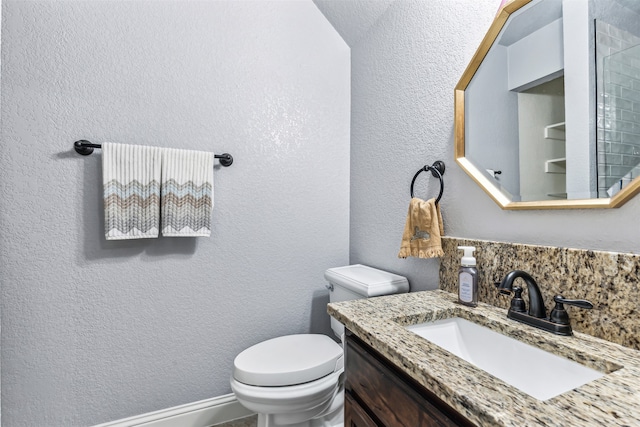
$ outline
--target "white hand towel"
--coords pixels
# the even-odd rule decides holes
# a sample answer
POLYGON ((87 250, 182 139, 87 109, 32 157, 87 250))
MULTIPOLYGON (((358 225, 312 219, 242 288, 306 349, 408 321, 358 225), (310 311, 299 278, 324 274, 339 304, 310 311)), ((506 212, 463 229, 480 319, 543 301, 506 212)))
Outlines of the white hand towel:
POLYGON ((175 149, 162 149, 161 213, 162 235, 172 237, 209 237, 211 230, 211 215, 213 207, 213 174, 214 154, 209 152, 175 149))
POLYGON ((102 143, 102 152, 104 200, 105 220, 105 236, 107 240, 116 240, 150 238, 158 238, 159 224, 161 163, 160 149, 155 147, 110 143, 102 143))

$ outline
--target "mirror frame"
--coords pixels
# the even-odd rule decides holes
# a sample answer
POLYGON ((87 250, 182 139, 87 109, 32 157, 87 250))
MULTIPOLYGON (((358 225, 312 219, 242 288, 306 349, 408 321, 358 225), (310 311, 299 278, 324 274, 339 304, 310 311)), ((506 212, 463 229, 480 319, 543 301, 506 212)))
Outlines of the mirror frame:
POLYGON ((454 156, 457 164, 504 210, 562 209, 613 208, 617 208, 621 206, 640 192, 640 177, 636 178, 611 198, 552 200, 517 202, 512 201, 465 156, 465 91, 503 27, 512 13, 534 0, 512 0, 502 7, 493 22, 455 88, 454 93, 454 156))

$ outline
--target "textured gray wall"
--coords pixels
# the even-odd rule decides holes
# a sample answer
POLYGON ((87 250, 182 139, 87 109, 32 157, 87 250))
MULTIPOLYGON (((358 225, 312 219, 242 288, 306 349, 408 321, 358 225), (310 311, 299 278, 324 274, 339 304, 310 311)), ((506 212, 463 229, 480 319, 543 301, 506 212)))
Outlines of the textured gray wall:
MULTIPOLYGON (((503 211, 455 164, 453 156, 453 90, 492 21, 500 0, 442 0, 414 1, 396 0, 372 27, 352 45, 352 105, 350 261, 364 263, 408 276, 413 290, 436 288, 438 281, 438 260, 397 259, 409 198, 409 184, 414 173, 422 166, 439 159, 446 161, 445 188, 442 205, 446 235, 470 238, 640 253, 640 227, 637 218, 640 207, 640 196, 616 210, 522 211, 503 211)), ((436 195, 438 190, 437 180, 423 174, 418 179, 416 192, 421 198, 436 195)))
POLYGON ((228 381, 234 356, 252 343, 283 334, 328 330, 324 269, 348 263, 349 161, 349 49, 311 1, 201 2, 167 1, 58 2, 4 1, 2 29, 2 143, 0 151, 0 225, 0 275, 2 290, 2 426, 85 426, 229 393, 228 381), (236 162, 229 168, 215 167, 215 202, 212 238, 162 238, 157 240, 106 242, 103 236, 100 153, 83 158, 70 149, 74 140, 82 139, 231 152, 236 162))

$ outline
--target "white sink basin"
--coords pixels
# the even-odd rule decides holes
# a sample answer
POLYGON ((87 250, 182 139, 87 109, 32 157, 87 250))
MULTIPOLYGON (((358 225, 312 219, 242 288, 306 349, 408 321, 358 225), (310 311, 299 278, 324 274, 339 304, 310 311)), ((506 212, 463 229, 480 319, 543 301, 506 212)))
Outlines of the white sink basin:
POLYGON ((461 318, 450 318, 432 322, 409 326, 407 329, 526 393, 542 402, 597 379, 606 374, 503 335, 492 330, 461 318))

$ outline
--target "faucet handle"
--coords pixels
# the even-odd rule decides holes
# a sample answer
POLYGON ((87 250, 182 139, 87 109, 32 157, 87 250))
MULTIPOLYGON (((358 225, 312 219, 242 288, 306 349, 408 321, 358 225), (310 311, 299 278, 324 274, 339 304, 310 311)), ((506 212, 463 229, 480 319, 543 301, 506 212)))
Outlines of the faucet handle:
POLYGON ((554 297, 554 301, 556 304, 553 310, 551 311, 549 320, 554 323, 565 325, 570 325, 568 314, 564 308, 564 304, 572 305, 580 308, 587 309, 593 309, 593 304, 586 300, 565 299, 562 295, 557 295, 554 297))
POLYGON ((584 309, 593 309, 594 307, 590 301, 586 300, 566 299, 561 295, 557 295, 553 298, 556 303, 556 307, 559 303, 563 309, 562 304, 566 304, 575 306, 584 309))
POLYGON ((512 311, 524 313, 526 312, 526 305, 524 300, 522 297, 523 288, 518 286, 513 287, 514 295, 511 301, 510 306, 512 311))

